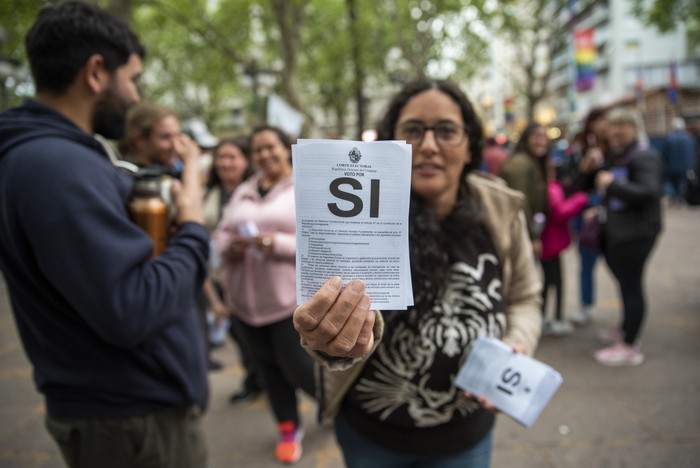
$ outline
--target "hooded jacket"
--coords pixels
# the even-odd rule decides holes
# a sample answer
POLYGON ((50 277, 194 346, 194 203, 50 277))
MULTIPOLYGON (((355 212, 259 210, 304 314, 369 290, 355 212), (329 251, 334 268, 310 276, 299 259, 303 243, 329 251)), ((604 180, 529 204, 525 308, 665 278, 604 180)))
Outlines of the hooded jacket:
POLYGON ((96 418, 137 416, 163 406, 206 406, 207 388, 204 345, 194 303, 195 294, 204 279, 208 249, 207 231, 197 223, 184 223, 172 237, 165 252, 151 260, 153 244, 148 236, 128 218, 127 205, 134 181, 115 169, 101 144, 58 112, 37 101, 28 99, 23 105, 0 114, 0 266, 5 278, 20 337, 34 368, 35 385, 45 396, 48 414, 61 418, 96 418))

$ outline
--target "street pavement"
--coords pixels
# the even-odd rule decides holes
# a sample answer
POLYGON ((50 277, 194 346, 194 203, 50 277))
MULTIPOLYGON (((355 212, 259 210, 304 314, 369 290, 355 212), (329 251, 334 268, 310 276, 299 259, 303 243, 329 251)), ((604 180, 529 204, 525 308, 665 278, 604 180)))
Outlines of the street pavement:
MULTIPOLYGON (((700 264, 700 208, 685 208, 665 210, 665 229, 648 265, 646 279, 649 312, 642 339, 646 362, 637 368, 606 368, 594 362, 591 354, 599 347, 595 338, 596 329, 617 324, 620 306, 615 286, 603 261, 596 268, 597 302, 593 323, 564 338, 543 337, 536 356, 562 373, 564 382, 533 427, 525 429, 505 416, 498 416, 492 467, 540 468, 545 467, 585 467, 695 468, 700 466, 700 264)), ((58 451, 43 426, 44 406, 32 383, 32 372, 16 334, 4 283, 0 282, 0 457, 0 468, 63 467, 58 451)), ((228 403, 229 394, 239 387, 242 374, 235 348, 228 343, 214 355, 226 365, 222 371, 211 373, 211 404, 203 422, 209 442, 212 468, 279 466, 272 457, 276 438, 273 421, 264 398, 236 405, 228 403)), ((313 400, 303 397, 302 408, 306 434, 303 457, 298 467, 331 468, 344 466, 329 425, 317 425, 313 400)), ((576 272, 578 262, 576 252, 570 248, 564 256, 567 314, 576 312, 578 291, 576 272)))

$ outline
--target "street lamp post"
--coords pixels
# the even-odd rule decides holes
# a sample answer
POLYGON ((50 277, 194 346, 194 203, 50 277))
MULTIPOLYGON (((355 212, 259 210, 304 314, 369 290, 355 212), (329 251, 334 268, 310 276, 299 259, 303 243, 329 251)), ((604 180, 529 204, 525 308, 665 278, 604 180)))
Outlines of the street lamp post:
POLYGON ((251 54, 251 58, 248 60, 243 69, 243 73, 248 78, 252 94, 252 113, 257 122, 256 123, 264 122, 266 115, 265 105, 264 107, 266 93, 272 87, 279 72, 273 69, 260 66, 260 60, 261 52, 254 50, 251 54))
POLYGON ((260 92, 259 94, 260 83, 259 76, 261 71, 256 58, 252 58, 246 65, 243 72, 250 78, 253 103, 252 104, 253 116, 254 114, 256 120, 258 119, 262 120, 263 118, 260 102, 260 92))

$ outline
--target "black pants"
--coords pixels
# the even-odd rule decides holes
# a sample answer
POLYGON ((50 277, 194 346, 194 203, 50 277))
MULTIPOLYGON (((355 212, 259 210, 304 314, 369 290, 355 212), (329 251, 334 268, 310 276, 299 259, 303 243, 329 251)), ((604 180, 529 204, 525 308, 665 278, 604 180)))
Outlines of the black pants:
POLYGON ((645 317, 646 309, 643 284, 643 276, 645 264, 655 244, 655 238, 652 239, 628 242, 624 244, 606 245, 604 252, 606 261, 612 273, 618 282, 619 289, 623 304, 623 316, 622 327, 625 342, 632 346, 637 340, 645 317))
POLYGON ((562 301, 563 289, 561 262, 560 256, 550 259, 541 261, 544 275, 544 285, 542 290, 543 302, 543 316, 546 316, 548 299, 550 287, 553 287, 555 292, 555 320, 562 321, 562 301))
POLYGON ((229 334, 233 341, 237 344, 240 354, 242 365, 246 373, 243 384, 243 389, 255 393, 259 392, 263 390, 263 381, 249 345, 242 329, 245 324, 234 316, 230 316, 230 321, 229 334))
POLYGON ((299 334, 293 327, 292 316, 279 322, 263 326, 256 327, 240 322, 243 335, 262 377, 264 387, 277 422, 291 421, 298 425, 299 421, 296 389, 301 389, 314 398, 315 393, 314 372, 314 362, 310 355, 301 347, 299 334))
MULTIPOLYGON (((238 347, 242 365, 245 371, 245 376, 243 384, 243 389, 247 390, 254 393, 260 392, 263 388, 262 379, 258 370, 255 366, 255 362, 243 335, 241 321, 232 315, 230 318, 229 335, 233 341, 238 347)), ((213 285, 218 295, 220 300, 224 301, 223 289, 221 285, 218 281, 213 281, 213 285)), ((207 343, 209 343, 208 335, 206 335, 207 343)), ((206 311, 205 313, 205 322, 206 320, 206 311)))

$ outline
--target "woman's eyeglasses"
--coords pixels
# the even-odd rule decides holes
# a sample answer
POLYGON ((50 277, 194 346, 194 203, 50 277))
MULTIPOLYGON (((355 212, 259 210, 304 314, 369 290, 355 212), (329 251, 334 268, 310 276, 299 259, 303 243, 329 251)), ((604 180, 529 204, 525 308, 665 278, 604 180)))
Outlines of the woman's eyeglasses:
POLYGON ((396 134, 397 138, 405 140, 408 143, 414 145, 420 145, 424 138, 426 131, 431 130, 434 132, 434 138, 439 147, 452 147, 457 146, 464 142, 467 128, 466 126, 457 124, 452 122, 439 122, 432 126, 429 126, 421 122, 416 121, 412 121, 401 124, 397 128, 396 134))

